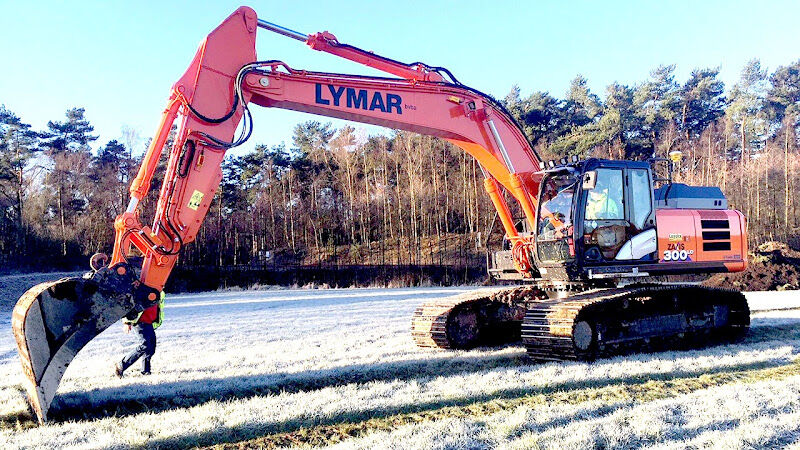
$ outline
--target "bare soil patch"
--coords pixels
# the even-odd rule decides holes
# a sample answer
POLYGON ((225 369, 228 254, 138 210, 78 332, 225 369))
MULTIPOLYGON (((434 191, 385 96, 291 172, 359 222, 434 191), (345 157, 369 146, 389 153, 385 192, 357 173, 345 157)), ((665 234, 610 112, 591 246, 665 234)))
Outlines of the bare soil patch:
POLYGON ((732 288, 747 291, 788 290, 795 290, 800 289, 800 251, 794 249, 784 243, 776 242, 766 242, 753 251, 749 253, 748 266, 746 270, 742 272, 725 274, 717 274, 705 281, 704 285, 712 287, 732 288))

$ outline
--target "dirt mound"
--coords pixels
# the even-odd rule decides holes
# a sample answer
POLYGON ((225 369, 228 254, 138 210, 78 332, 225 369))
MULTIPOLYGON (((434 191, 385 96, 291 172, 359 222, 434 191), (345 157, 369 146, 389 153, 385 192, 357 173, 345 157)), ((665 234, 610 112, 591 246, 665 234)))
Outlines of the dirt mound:
POLYGON ((768 242, 761 245, 755 250, 749 253, 748 267, 744 272, 725 274, 718 274, 706 280, 703 284, 712 287, 732 288, 745 291, 788 290, 800 289, 800 251, 794 250, 785 243, 775 242, 768 242))

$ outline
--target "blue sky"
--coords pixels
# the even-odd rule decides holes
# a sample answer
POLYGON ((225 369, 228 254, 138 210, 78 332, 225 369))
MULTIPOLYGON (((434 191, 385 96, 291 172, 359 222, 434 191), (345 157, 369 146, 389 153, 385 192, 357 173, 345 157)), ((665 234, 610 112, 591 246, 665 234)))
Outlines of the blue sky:
MULTIPOLYGON (((329 30, 342 41, 403 61, 420 61, 449 68, 464 83, 501 98, 517 83, 525 95, 540 89, 562 97, 571 79, 579 73, 587 77, 593 90, 601 96, 607 84, 617 81, 628 85, 645 80, 653 66, 676 63, 679 83, 685 80, 692 68, 720 66, 727 88, 733 84, 746 61, 757 56, 769 70, 800 58, 800 36, 797 32, 800 2, 674 1, 552 1, 548 2, 480 1, 281 1, 247 2, 264 19, 306 33, 329 30)), ((144 142, 155 130, 171 85, 184 71, 202 38, 243 1, 146 1, 124 2, 78 1, 41 2, 0 0, 0 53, 3 63, 0 73, 0 102, 37 128, 44 128, 48 120, 62 120, 66 108, 81 105, 100 136, 94 147, 121 136, 123 125, 139 131, 144 142)), ((370 69, 309 49, 299 42, 260 30, 257 47, 259 59, 281 59, 294 68, 370 74, 370 69)), ((254 107, 254 135, 241 151, 251 150, 256 143, 290 143, 292 127, 301 120, 330 120, 300 113, 254 107)))

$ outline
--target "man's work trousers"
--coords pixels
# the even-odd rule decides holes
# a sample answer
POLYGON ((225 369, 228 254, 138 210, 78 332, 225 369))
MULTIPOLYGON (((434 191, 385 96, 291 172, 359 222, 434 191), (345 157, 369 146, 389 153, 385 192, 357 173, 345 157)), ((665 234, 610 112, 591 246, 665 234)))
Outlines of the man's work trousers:
POLYGON ((143 366, 142 373, 151 373, 151 360, 156 348, 156 337, 152 324, 139 323, 132 327, 136 334, 140 344, 129 354, 122 359, 122 367, 123 371, 136 362, 139 358, 143 358, 143 366))

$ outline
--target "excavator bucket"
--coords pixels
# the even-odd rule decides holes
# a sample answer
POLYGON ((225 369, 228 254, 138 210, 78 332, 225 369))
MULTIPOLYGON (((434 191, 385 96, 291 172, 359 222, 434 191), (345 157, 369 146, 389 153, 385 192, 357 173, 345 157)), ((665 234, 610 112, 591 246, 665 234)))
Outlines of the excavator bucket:
POLYGON ((40 423, 47 421, 47 413, 61 379, 67 367, 79 351, 97 335, 135 308, 130 294, 126 295, 106 284, 100 284, 90 276, 86 278, 64 278, 57 281, 42 283, 31 288, 20 298, 13 311, 12 326, 21 359, 29 402, 40 423))

